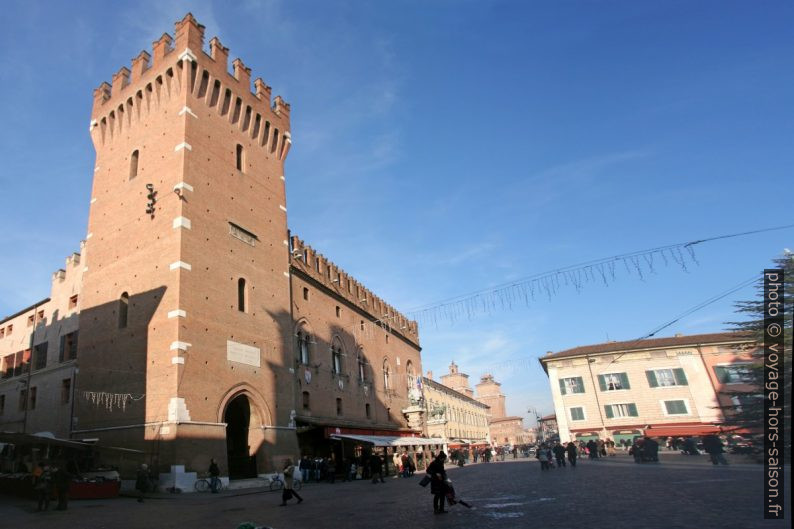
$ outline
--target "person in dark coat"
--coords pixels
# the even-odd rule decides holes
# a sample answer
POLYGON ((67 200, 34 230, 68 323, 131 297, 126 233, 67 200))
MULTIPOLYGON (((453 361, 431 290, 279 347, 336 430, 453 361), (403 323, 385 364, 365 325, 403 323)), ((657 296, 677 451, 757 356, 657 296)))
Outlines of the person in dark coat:
POLYGON ((598 451, 597 443, 592 439, 587 442, 586 446, 588 451, 588 455, 590 459, 596 459, 598 456, 597 449, 598 451))
POLYGON ((714 466, 715 465, 722 464, 727 466, 728 463, 723 454, 724 450, 722 442, 717 435, 708 435, 703 437, 703 448, 709 455, 714 466))
POLYGON ((68 472, 65 465, 62 465, 54 469, 54 473, 53 480, 55 485, 58 502, 55 510, 67 510, 68 504, 68 492, 69 486, 73 477, 71 473, 68 472))
POLYGON ((148 466, 142 463, 136 475, 136 485, 135 487, 139 494, 138 502, 143 502, 145 493, 148 492, 150 483, 149 476, 148 466))
POLYGON ((381 459, 379 455, 373 452, 370 457, 369 462, 370 473, 372 477, 372 483, 375 484, 377 483, 379 478, 381 483, 385 483, 383 476, 382 463, 381 459))
POLYGON ((445 501, 445 497, 447 490, 447 476, 444 466, 446 459, 446 455, 442 450, 428 467, 427 473, 431 480, 431 493, 434 497, 433 503, 434 507, 434 513, 439 514, 448 512, 444 509, 445 501))
POLYGON ((578 454, 578 449, 574 441, 567 443, 565 450, 567 454, 567 458, 572 468, 576 466, 576 461, 578 454))
POLYGON ((646 436, 643 445, 643 460, 650 462, 658 462, 658 452, 659 444, 653 439, 646 436))
POLYGON ((219 468, 214 458, 211 458, 209 467, 208 471, 210 476, 210 488, 212 493, 219 493, 220 480, 219 478, 220 472, 219 468))
POLYGON ((566 466, 565 461, 565 457, 566 451, 564 447, 557 441, 552 449, 557 463, 558 468, 564 467, 566 466))

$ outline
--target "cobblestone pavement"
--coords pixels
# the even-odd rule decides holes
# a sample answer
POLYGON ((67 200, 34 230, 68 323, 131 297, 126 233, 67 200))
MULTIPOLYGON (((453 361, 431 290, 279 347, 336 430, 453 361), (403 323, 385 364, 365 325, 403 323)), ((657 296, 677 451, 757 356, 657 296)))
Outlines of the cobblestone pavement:
MULTIPOLYGON (((661 463, 637 465, 628 456, 622 455, 598 461, 581 461, 575 470, 570 467, 541 472, 537 461, 524 459, 448 469, 459 496, 473 505, 471 510, 455 504, 446 515, 433 515, 430 491, 417 486, 421 473, 409 479, 386 479, 385 485, 362 482, 308 485, 301 491, 305 503, 279 507, 280 493, 238 490, 234 493, 159 495, 140 504, 132 498, 71 502, 67 512, 34 513, 34 502, 0 496, 0 528, 92 529, 167 528, 233 529, 244 520, 277 528, 339 529, 349 527, 373 528, 460 527, 495 528, 538 527, 545 529, 582 527, 637 528, 717 528, 724 529, 784 527, 785 521, 765 521, 762 514, 763 490, 761 465, 745 464, 714 467, 703 458, 664 454, 661 463)), ((786 515, 791 520, 791 473, 787 466, 786 515)))

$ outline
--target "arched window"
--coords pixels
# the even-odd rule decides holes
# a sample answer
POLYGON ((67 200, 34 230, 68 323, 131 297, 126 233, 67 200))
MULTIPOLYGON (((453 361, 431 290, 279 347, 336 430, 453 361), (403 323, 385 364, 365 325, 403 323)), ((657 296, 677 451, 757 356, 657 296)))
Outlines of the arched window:
POLYGON ((246 284, 246 280, 243 278, 239 278, 237 287, 238 311, 242 312, 246 312, 247 293, 246 284))
POLYGON ((341 344, 335 339, 332 345, 331 351, 332 355, 332 372, 335 374, 341 374, 342 370, 342 351, 341 344))
POLYGON ((127 292, 123 292, 119 300, 119 313, 118 326, 120 329, 127 328, 128 322, 129 296, 127 292))
POLYGON ((134 150, 131 155, 130 160, 130 167, 129 178, 130 180, 136 177, 138 173, 139 152, 138 150, 134 150))
POLYGON ((244 167, 243 146, 237 143, 236 150, 236 166, 237 170, 242 172, 244 167))
POLYGON ((297 333, 299 363, 305 365, 309 365, 310 355, 310 351, 309 346, 311 339, 311 335, 304 330, 302 330, 297 333))
POLYGON ((408 392, 409 392, 416 387, 416 378, 413 365, 410 359, 406 364, 407 388, 408 392))
POLYGON ((383 372, 384 390, 388 391, 390 388, 390 368, 387 359, 384 359, 383 366, 383 372))
POLYGON ((360 382, 362 383, 366 382, 366 360, 362 350, 359 350, 357 357, 358 371, 358 377, 360 382))

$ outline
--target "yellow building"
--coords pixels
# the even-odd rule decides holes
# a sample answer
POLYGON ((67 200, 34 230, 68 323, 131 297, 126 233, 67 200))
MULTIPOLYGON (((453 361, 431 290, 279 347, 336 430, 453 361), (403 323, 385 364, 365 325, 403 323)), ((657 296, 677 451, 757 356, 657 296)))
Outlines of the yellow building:
POLYGON ((489 442, 488 406, 463 393, 446 386, 427 377, 422 377, 422 384, 426 413, 426 436, 444 438, 450 441, 455 440, 461 440, 472 444, 489 442))

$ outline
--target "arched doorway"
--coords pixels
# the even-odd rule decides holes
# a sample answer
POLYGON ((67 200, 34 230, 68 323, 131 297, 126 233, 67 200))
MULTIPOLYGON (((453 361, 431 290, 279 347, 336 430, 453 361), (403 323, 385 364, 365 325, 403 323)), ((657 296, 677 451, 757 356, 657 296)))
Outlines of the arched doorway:
POLYGON ((224 413, 224 421, 226 425, 226 439, 229 473, 230 479, 239 479, 252 478, 257 476, 256 456, 251 454, 251 448, 249 444, 249 427, 251 420, 251 409, 249 399, 244 395, 239 395, 229 402, 224 413))

